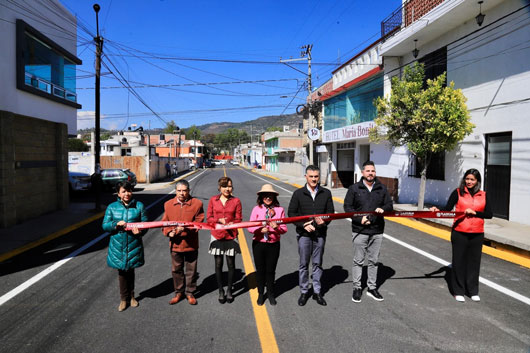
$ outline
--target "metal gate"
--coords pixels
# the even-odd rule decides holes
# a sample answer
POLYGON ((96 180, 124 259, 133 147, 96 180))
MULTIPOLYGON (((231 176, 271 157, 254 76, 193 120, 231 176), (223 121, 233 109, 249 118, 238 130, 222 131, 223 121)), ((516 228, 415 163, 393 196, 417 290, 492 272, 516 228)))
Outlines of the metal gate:
POLYGON ((511 163, 512 133, 510 132, 486 135, 486 148, 484 189, 488 194, 488 198, 494 217, 509 219, 510 190, 511 178, 511 163))

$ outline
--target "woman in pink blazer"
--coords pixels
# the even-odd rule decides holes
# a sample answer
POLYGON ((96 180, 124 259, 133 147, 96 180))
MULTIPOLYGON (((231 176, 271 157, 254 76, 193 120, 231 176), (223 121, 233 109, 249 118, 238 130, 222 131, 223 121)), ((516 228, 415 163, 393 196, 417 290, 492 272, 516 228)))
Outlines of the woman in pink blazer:
MULTIPOLYGON (((276 305, 274 289, 275 272, 280 252, 280 240, 281 234, 287 233, 287 226, 272 221, 266 226, 251 227, 247 229, 254 235, 252 246, 257 278, 258 294, 257 305, 263 305, 265 300, 264 290, 266 285, 268 298, 271 305, 276 305)), ((264 184, 258 193, 257 204, 253 209, 250 217, 250 221, 259 220, 273 220, 285 217, 285 211, 279 204, 277 199, 278 193, 273 188, 272 184, 264 184)))

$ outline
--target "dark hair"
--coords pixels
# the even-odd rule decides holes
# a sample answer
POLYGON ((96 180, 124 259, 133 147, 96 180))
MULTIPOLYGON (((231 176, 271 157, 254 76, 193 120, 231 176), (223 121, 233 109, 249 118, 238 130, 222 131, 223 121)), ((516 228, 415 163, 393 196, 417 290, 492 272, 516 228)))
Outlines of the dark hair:
MULTIPOLYGON (((274 193, 270 193, 272 196, 273 194, 273 201, 271 205, 274 207, 279 207, 280 205, 276 195, 274 193)), ((257 205, 260 206, 264 204, 263 199, 264 194, 267 194, 265 193, 259 193, 257 199, 257 205)))
POLYGON ((465 191, 466 187, 466 185, 465 180, 467 176, 471 174, 477 179, 477 183, 473 189, 469 190, 469 192, 473 195, 480 191, 481 187, 481 176, 480 172, 476 169, 472 168, 473 169, 469 169, 465 172, 460 184, 459 188, 460 190, 460 194, 463 195, 465 191))
POLYGON ((118 194, 120 190, 122 188, 123 188, 128 191, 133 192, 134 187, 133 186, 130 182, 126 181, 124 182, 119 182, 115 184, 115 189, 118 194))
POLYGON ((365 161, 362 165, 362 169, 364 170, 365 166, 369 166, 369 165, 374 167, 375 169, 375 163, 373 161, 369 160, 365 161))
POLYGON ((227 187, 229 183, 233 183, 231 179, 232 178, 226 177, 221 177, 218 181, 218 187, 227 187))
POLYGON ((179 180, 175 185, 175 189, 180 183, 180 185, 184 185, 188 190, 188 191, 190 190, 190 186, 188 181, 184 179, 181 179, 183 180, 179 180))
POLYGON ((320 172, 319 166, 318 168, 316 165, 310 165, 306 167, 305 173, 307 174, 308 171, 316 171, 320 172))

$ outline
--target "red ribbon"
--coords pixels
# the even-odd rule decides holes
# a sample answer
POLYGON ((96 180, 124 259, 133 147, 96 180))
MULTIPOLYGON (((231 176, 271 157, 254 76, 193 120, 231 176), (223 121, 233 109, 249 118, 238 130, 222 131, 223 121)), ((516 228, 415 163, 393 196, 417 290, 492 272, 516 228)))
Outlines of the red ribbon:
POLYGON ((191 229, 204 230, 218 230, 229 229, 246 228, 258 226, 265 226, 271 222, 275 222, 278 224, 286 224, 309 221, 319 217, 325 221, 339 219, 368 216, 372 215, 388 217, 413 218, 435 218, 439 219, 450 218, 459 218, 464 216, 464 212, 442 211, 397 211, 378 213, 373 211, 369 212, 352 212, 328 214, 307 215, 277 219, 270 219, 242 222, 227 225, 219 224, 181 221, 161 221, 149 222, 127 223, 124 230, 132 230, 133 228, 142 229, 166 227, 183 227, 191 229))

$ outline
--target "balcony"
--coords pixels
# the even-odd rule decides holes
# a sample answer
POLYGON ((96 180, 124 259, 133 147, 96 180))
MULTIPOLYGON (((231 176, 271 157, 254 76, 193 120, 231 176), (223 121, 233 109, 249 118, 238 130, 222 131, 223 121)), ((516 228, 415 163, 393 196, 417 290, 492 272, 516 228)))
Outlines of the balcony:
POLYGON ((403 5, 394 11, 385 19, 381 23, 381 37, 384 38, 390 35, 401 28, 404 28, 410 25, 446 0, 409 0, 402 4, 403 5))

